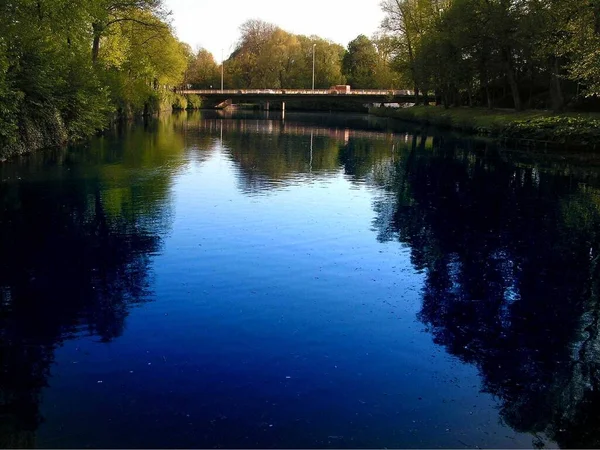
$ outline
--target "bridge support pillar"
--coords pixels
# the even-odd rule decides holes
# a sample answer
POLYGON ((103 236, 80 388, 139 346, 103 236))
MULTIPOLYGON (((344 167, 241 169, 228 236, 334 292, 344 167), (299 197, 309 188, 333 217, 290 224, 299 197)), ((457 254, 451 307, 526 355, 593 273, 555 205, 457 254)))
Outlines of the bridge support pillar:
POLYGON ((269 111, 270 107, 270 105, 269 101, 267 101, 265 107, 266 111, 269 111))
POLYGON ((282 102, 282 112, 285 112, 285 102, 282 102))

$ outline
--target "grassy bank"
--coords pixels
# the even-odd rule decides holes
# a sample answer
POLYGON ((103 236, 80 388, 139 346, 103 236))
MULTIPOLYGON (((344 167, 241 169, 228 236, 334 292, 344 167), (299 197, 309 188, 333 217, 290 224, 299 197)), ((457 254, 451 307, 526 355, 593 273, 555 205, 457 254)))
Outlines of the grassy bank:
POLYGON ((388 117, 435 126, 453 129, 469 133, 484 135, 500 138, 535 140, 575 146, 591 146, 600 148, 600 113, 570 113, 556 114, 546 111, 525 111, 519 112, 508 110, 493 110, 474 108, 455 108, 445 109, 441 107, 427 106, 416 106, 407 108, 396 109, 390 108, 373 108, 369 110, 371 114, 382 117, 388 117))

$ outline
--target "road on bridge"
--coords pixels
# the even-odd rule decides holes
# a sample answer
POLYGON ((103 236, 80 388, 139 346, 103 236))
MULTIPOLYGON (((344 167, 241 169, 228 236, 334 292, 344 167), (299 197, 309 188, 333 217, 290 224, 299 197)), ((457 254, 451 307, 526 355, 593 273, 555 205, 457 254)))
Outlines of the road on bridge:
POLYGON ((348 92, 337 92, 331 89, 261 89, 197 90, 190 89, 176 91, 182 94, 192 94, 218 101, 234 100, 251 101, 268 101, 272 100, 279 101, 306 100, 334 100, 338 101, 350 100, 354 101, 358 100, 365 103, 412 103, 414 100, 414 92, 406 90, 380 90, 368 89, 352 90, 348 92))

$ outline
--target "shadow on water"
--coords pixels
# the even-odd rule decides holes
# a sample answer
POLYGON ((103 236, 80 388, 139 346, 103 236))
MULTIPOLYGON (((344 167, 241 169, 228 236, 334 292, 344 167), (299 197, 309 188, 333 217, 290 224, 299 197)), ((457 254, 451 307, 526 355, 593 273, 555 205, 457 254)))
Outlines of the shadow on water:
POLYGON ((516 430, 539 435, 533 445, 543 445, 543 438, 555 441, 562 447, 600 447, 599 347, 598 262, 600 252, 600 196, 598 172, 575 177, 564 165, 561 171, 543 170, 495 156, 484 157, 439 139, 429 142, 415 135, 383 186, 391 195, 376 203, 377 218, 374 223, 380 241, 397 240, 410 246, 413 265, 427 274, 419 318, 429 329, 437 343, 462 360, 478 367, 486 391, 500 399, 501 418, 516 430))
MULTIPOLYGON (((471 149, 473 142, 439 136, 426 138, 407 128, 410 133, 392 134, 351 115, 337 128, 335 118, 318 121, 305 114, 291 121, 224 118, 209 118, 176 116, 93 141, 91 146, 30 156, 19 164, 0 165, 0 353, 0 446, 9 447, 34 447, 42 390, 47 384, 55 349, 71 337, 87 333, 107 342, 121 336, 131 307, 152 300, 152 256, 160 252, 162 237, 169 230, 172 217, 170 194, 173 177, 185 162, 182 153, 206 149, 220 142, 237 169, 239 189, 246 194, 266 193, 275 188, 305 182, 308 176, 324 179, 340 170, 350 181, 376 189, 373 228, 380 242, 397 241, 410 248, 412 264, 426 275, 419 318, 439 345, 461 360, 478 368, 485 390, 498 398, 502 419, 514 429, 536 435, 535 446, 552 440, 564 447, 600 447, 600 348, 599 331, 600 181, 598 172, 561 164, 532 163, 495 150, 471 149)), ((208 155, 198 151, 200 162, 208 155)))
POLYGON ((83 334, 95 336, 105 343, 121 336, 131 307, 151 299, 151 256, 160 251, 162 235, 168 230, 171 217, 169 194, 174 167, 167 168, 184 150, 183 137, 164 128, 162 133, 149 134, 140 129, 125 131, 119 136, 94 140, 91 146, 31 155, 21 161, 0 166, 0 256, 0 362, 0 446, 4 448, 35 447, 35 432, 42 419, 39 409, 41 391, 47 384, 54 352, 65 340, 83 334))

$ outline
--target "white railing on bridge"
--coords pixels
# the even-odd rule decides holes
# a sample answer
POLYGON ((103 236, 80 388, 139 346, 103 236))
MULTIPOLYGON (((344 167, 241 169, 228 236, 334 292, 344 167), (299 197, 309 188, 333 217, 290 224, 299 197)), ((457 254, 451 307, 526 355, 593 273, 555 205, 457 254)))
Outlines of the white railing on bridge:
POLYGON ((352 90, 348 92, 339 92, 332 89, 243 89, 230 89, 224 90, 216 89, 202 90, 186 89, 178 91, 183 94, 212 95, 228 94, 237 95, 329 95, 348 96, 354 95, 358 96, 362 95, 369 96, 411 96, 415 94, 411 91, 407 90, 392 90, 370 89, 362 89, 352 90))

